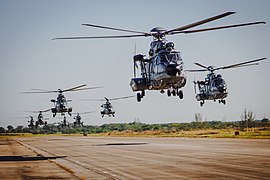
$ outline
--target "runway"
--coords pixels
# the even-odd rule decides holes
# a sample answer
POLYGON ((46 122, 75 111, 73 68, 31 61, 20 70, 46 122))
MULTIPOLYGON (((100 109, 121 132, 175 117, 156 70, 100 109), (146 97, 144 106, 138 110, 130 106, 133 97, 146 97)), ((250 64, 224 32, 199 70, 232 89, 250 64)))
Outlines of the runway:
POLYGON ((14 140, 43 157, 51 157, 50 161, 52 165, 65 169, 67 174, 71 174, 72 178, 85 179, 270 179, 270 139, 219 139, 197 138, 158 138, 112 137, 71 136, 43 136, 41 137, 18 138, 14 140))

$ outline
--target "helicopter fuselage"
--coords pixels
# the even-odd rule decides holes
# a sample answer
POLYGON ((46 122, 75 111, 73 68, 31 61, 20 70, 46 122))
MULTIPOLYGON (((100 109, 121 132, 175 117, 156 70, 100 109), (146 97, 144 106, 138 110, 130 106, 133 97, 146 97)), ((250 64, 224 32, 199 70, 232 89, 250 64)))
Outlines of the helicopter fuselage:
POLYGON ((106 103, 101 106, 103 109, 100 113, 101 113, 102 117, 104 117, 104 115, 108 115, 110 117, 112 115, 114 117, 115 112, 110 102, 107 101, 106 103))
POLYGON ((225 104, 225 98, 227 97, 228 93, 226 92, 227 88, 227 86, 224 80, 219 73, 217 76, 216 74, 212 72, 210 73, 209 73, 205 79, 205 81, 197 81, 198 88, 200 92, 199 94, 196 94, 196 97, 197 101, 201 101, 201 106, 203 105, 205 100, 214 100, 214 101, 218 100, 224 104, 225 104))
MULTIPOLYGON (((151 48, 149 52, 149 59, 143 59, 144 56, 139 54, 134 56, 134 61, 140 61, 141 73, 142 77, 137 78, 137 77, 131 79, 130 85, 133 91, 140 91, 144 92, 146 90, 159 90, 163 93, 165 89, 173 89, 178 95, 178 89, 184 87, 186 83, 186 75, 183 69, 183 62, 179 51, 174 50, 174 44, 171 42, 166 43, 165 39, 151 42, 151 48)), ((144 93, 140 96, 143 97, 144 93)), ((136 100, 140 101, 140 98, 136 100)), ((182 91, 181 96, 182 98, 182 91)))
POLYGON ((71 117, 72 107, 68 107, 67 105, 67 101, 64 95, 60 93, 57 98, 56 100, 52 99, 51 102, 53 102, 55 107, 51 108, 52 114, 53 112, 53 117, 55 117, 57 113, 61 113, 61 115, 65 115, 63 114, 68 113, 71 117))

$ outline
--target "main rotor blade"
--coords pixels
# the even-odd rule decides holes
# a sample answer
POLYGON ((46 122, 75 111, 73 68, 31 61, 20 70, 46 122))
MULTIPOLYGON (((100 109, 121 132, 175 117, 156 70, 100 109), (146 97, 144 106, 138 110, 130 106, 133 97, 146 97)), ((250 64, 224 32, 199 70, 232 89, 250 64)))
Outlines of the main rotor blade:
POLYGON ((77 112, 75 113, 75 112, 71 114, 75 114, 74 115, 77 114, 85 114, 94 113, 96 111, 90 111, 86 112, 77 112))
POLYGON ((81 85, 67 89, 61 91, 63 92, 70 91, 72 91, 76 89, 87 86, 88 85, 84 84, 82 85, 81 85))
POLYGON ((96 111, 87 111, 89 112, 84 112, 78 114, 85 114, 94 113, 96 111))
POLYGON ((88 26, 97 28, 108 29, 113 30, 126 32, 137 33, 145 35, 152 35, 150 33, 138 31, 123 29, 117 28, 105 26, 96 25, 92 24, 83 24, 81 25, 88 26))
POLYGON ((42 89, 32 89, 30 90, 38 91, 51 92, 59 92, 57 91, 48 90, 42 89))
POLYGON ((28 91, 30 92, 22 92, 19 94, 30 94, 43 93, 55 93, 59 91, 35 91, 37 92, 33 91, 28 91))
POLYGON ((208 69, 209 68, 199 63, 193 63, 196 65, 206 69, 207 71, 208 69))
MULTIPOLYGON (((237 66, 233 66, 229 68, 234 68, 245 67, 257 65, 259 65, 259 63, 253 63, 251 64, 246 64, 237 66)), ((227 68, 221 68, 224 69, 229 69, 227 68)), ((217 70, 219 70, 218 68, 217 70)))
POLYGON ((48 110, 43 110, 37 111, 39 110, 33 111, 24 111, 27 112, 38 113, 43 112, 47 112, 51 110, 52 109, 46 109, 48 110))
POLYGON ((127 98, 136 97, 133 95, 131 96, 127 96, 114 98, 110 98, 109 100, 113 101, 114 100, 127 99, 127 98))
POLYGON ((198 70, 184 70, 187 72, 204 72, 209 70, 206 69, 202 69, 198 70))
POLYGON ((215 27, 202 29, 192 30, 184 31, 176 32, 171 33, 173 34, 184 33, 188 34, 189 33, 194 33, 208 31, 223 29, 238 27, 253 25, 260 24, 266 24, 266 22, 260 21, 261 22, 257 22, 247 23, 239 24, 224 26, 215 27))
POLYGON ((27 118, 27 119, 32 117, 33 118, 32 116, 28 116, 26 117, 14 117, 14 119, 22 119, 25 118, 23 119, 27 118))
POLYGON ((102 39, 117 38, 125 38, 140 37, 146 37, 151 35, 136 34, 134 35, 127 35, 111 36, 99 36, 83 37, 71 37, 55 38, 51 39, 54 40, 66 40, 71 39, 69 40, 82 39, 102 39))
POLYGON ((71 90, 69 91, 76 91, 85 90, 94 89, 103 88, 103 86, 96 86, 98 87, 93 87, 83 88, 71 90))
POLYGON ((177 31, 181 31, 192 28, 193 27, 201 25, 215 20, 228 16, 237 12, 228 12, 215 16, 211 17, 197 22, 187 25, 177 28, 167 31, 166 30, 166 34, 170 34, 172 32, 177 31))
POLYGON ((104 99, 80 99, 80 101, 107 101, 104 99))
POLYGON ((231 65, 220 67, 213 69, 214 70, 226 69, 233 68, 242 67, 250 65, 250 63, 254 63, 252 64, 251 65, 255 65, 257 64, 253 62, 256 62, 261 61, 266 59, 268 58, 260 58, 258 59, 252 60, 244 62, 231 65))

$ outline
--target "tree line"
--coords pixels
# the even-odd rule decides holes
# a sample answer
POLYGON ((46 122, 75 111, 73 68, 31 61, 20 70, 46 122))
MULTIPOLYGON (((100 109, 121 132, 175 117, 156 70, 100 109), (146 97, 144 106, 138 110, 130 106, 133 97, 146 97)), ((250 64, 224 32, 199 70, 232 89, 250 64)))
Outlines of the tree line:
MULTIPOLYGON (((192 122, 182 123, 177 123, 155 124, 148 124, 137 121, 129 123, 118 123, 104 124, 100 126, 93 126, 89 125, 81 126, 59 126, 52 124, 48 124, 44 126, 33 129, 27 128, 29 127, 18 126, 15 128, 10 125, 5 128, 0 126, 0 133, 38 133, 55 134, 59 133, 66 134, 89 133, 89 134, 94 133, 107 133, 116 131, 120 132, 127 131, 132 132, 155 131, 167 131, 174 132, 194 130, 223 129, 233 129, 243 131, 245 131, 251 128, 265 128, 270 127, 270 122, 268 118, 264 118, 261 120, 255 120, 254 115, 248 114, 247 110, 247 115, 243 115, 243 118, 239 121, 223 122, 225 121, 203 121, 199 118, 192 122)), ((196 116, 201 117, 197 114, 196 116)))

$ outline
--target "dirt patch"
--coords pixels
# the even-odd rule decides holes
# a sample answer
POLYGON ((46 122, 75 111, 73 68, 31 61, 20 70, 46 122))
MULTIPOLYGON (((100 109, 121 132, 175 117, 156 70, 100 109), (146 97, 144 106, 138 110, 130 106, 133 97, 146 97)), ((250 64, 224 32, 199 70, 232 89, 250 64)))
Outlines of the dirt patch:
POLYGON ((0 141, 1 146, 0 151, 0 175, 1 179, 78 179, 68 172, 54 164, 49 161, 50 159, 63 158, 63 157, 56 156, 44 157, 40 156, 17 142, 10 138, 1 138, 0 141))

